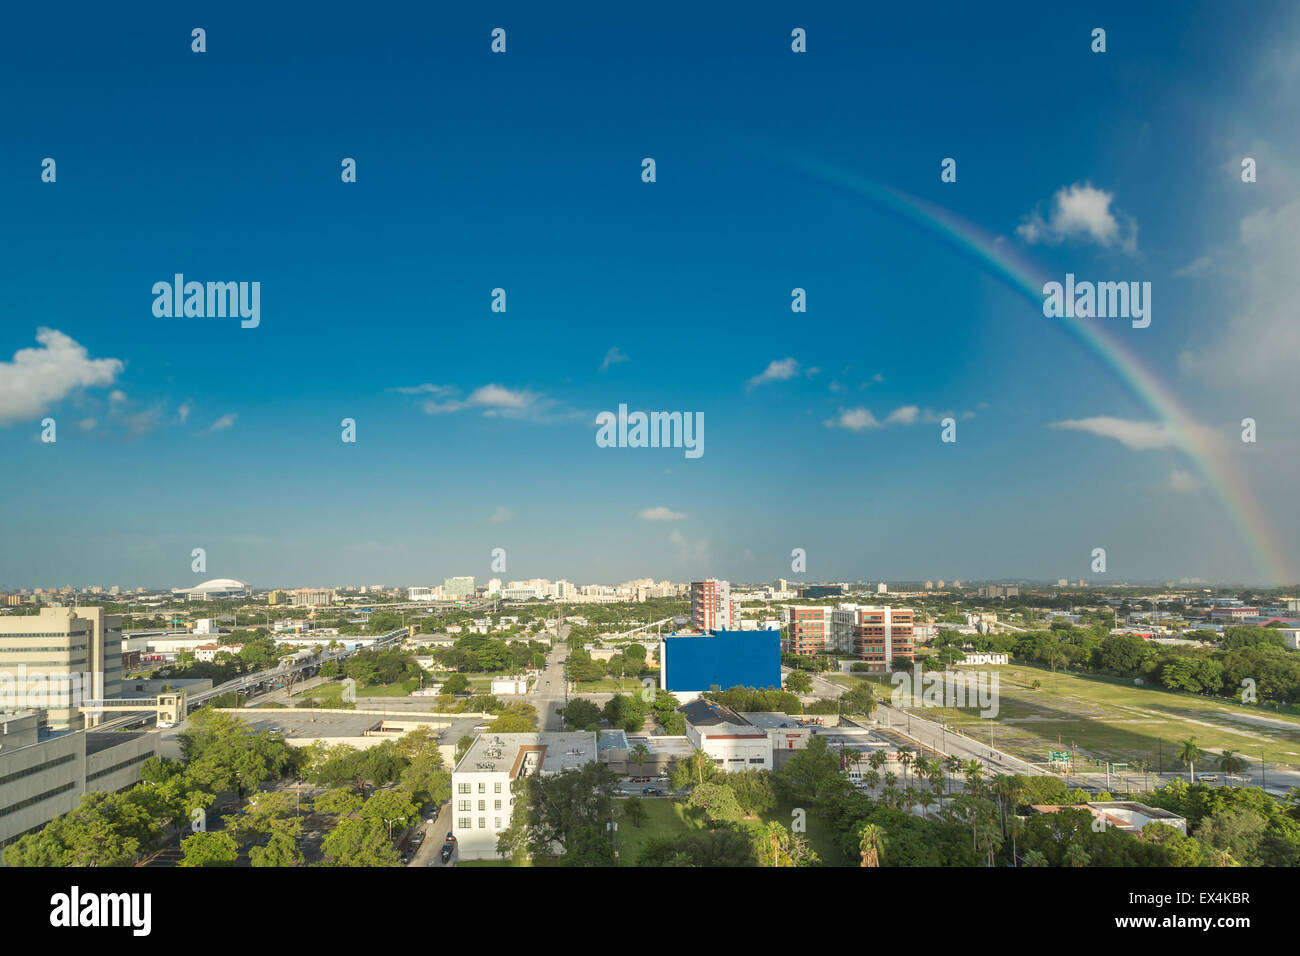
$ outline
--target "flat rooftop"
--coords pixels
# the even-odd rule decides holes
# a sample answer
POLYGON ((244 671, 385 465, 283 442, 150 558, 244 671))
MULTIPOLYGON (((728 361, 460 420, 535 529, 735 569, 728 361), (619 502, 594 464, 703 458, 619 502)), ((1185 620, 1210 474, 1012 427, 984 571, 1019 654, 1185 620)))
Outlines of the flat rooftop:
POLYGON ((797 717, 778 712, 743 712, 738 714, 755 726, 765 729, 791 729, 803 727, 797 717))
POLYGON ((92 731, 86 733, 86 752, 87 756, 103 751, 141 737, 147 736, 149 732, 118 732, 110 731, 99 733, 92 731))
POLYGON ((522 768, 531 761, 530 765, 547 774, 579 769, 589 762, 597 760, 597 736, 594 732, 480 733, 456 767, 454 772, 507 772, 513 778, 518 776, 522 768))

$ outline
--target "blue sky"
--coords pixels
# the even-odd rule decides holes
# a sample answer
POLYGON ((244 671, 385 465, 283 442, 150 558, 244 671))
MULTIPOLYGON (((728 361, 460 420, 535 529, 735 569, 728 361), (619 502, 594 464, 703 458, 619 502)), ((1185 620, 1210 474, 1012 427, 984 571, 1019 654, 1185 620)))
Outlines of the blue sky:
POLYGON ((802 157, 950 210, 1051 276, 1153 282, 1152 327, 1120 333, 1236 461, 1296 567, 1300 526, 1291 498, 1300 411, 1292 381, 1300 212, 1294 117, 1300 94, 1296 17, 1285 4, 1260 4, 1245 18, 1221 4, 917 10, 765 4, 533 12, 501 7, 325 15, 320 7, 232 5, 227 13, 172 4, 5 15, 0 43, 0 243, 0 489, 5 499, 0 587, 74 584, 191 585, 190 549, 206 548, 209 573, 265 584, 430 583, 455 573, 488 578, 491 549, 507 548, 507 577, 900 579, 1088 576, 1091 549, 1106 547, 1110 579, 1267 580, 1268 571, 1179 447, 1136 447, 1153 414, 1053 320, 936 232, 837 188, 800 167, 802 157), (593 418, 618 407, 704 412, 705 455, 688 461, 678 449, 598 449, 593 418), (260 281, 261 323, 153 316, 151 286, 179 272, 196 281, 260 281), (1104 434, 1049 426, 1100 417, 1121 421, 1104 434), (1244 416, 1261 422, 1257 446, 1235 440, 1244 416), (938 417, 959 418, 957 443, 940 443, 938 417), (1260 182, 1241 184, 1237 163, 1256 156, 1260 182), (791 288, 808 290, 808 313, 790 313, 791 288), (958 182, 940 182, 940 159, 957 158, 958 182), (807 550, 807 574, 790 573, 791 548, 807 550), (190 52, 192 27, 207 29, 207 53, 190 52), (491 54, 489 32, 507 29, 507 53, 491 54), (792 28, 807 29, 808 53, 790 51, 792 28), (358 182, 340 182, 342 158, 357 159, 358 182), (40 442, 40 420, 57 420, 58 442, 40 442), (507 289, 507 312, 489 311, 492 288, 507 289), (342 418, 357 420, 357 443, 340 442, 342 418), (1095 26, 1107 29, 1107 53, 1089 51, 1095 26), (57 160, 57 182, 40 182, 42 158, 57 160), (657 183, 640 181, 645 156, 657 160, 657 183))

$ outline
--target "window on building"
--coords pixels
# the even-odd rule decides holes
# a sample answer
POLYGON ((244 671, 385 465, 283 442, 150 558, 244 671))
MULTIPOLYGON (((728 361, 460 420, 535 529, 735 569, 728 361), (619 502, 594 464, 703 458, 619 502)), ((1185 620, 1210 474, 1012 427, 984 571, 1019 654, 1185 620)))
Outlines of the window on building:
POLYGON ((458 785, 458 792, 462 794, 467 794, 471 792, 470 784, 463 782, 458 785))
POLYGON ((479 828, 486 828, 486 818, 482 817, 478 817, 478 824, 479 828))
POLYGON ((494 793, 498 793, 498 794, 502 792, 502 782, 494 782, 494 793))
POLYGON ((486 783, 480 782, 478 785, 478 793, 482 794, 486 792, 486 783))
POLYGON ((478 808, 481 812, 486 809, 486 800, 478 800, 478 808))
POLYGON ((457 825, 459 829, 470 829, 472 826, 472 820, 468 817, 460 817, 457 825))
POLYGON ((467 800, 458 801, 458 805, 457 807, 458 811, 469 811, 471 808, 471 801, 467 800))

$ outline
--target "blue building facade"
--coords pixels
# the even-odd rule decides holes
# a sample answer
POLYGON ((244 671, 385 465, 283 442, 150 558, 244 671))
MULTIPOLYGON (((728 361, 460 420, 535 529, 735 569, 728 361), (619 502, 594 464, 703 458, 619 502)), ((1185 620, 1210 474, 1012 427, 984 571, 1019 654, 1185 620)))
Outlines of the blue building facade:
POLYGON ((781 688, 780 630, 742 631, 718 630, 705 634, 671 635, 662 640, 660 688, 672 692, 706 692, 713 689, 725 690, 735 686, 762 688, 781 688))

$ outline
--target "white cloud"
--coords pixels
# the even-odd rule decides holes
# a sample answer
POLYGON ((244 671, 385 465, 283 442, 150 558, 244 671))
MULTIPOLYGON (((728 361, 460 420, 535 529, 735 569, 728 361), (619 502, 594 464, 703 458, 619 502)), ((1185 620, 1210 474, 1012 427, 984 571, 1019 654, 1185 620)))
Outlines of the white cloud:
POLYGON ((111 385, 125 366, 120 359, 89 359, 87 349, 60 331, 42 327, 37 329, 36 338, 41 347, 22 349, 15 352, 11 362, 0 362, 0 425, 39 417, 51 405, 61 400, 76 389, 111 385))
POLYGON ((1169 476, 1165 486, 1166 490, 1181 493, 1189 493, 1199 490, 1202 486, 1200 479, 1190 472, 1184 469, 1174 469, 1169 476))
POLYGON ((685 513, 676 512, 664 506, 657 506, 655 507, 643 509, 639 514, 639 519, 651 521, 676 521, 686 519, 685 513))
POLYGON ((1037 208, 1025 218, 1015 232, 1030 244, 1041 242, 1051 245, 1059 244, 1068 239, 1091 241, 1107 248, 1117 246, 1130 254, 1137 251, 1137 223, 1132 217, 1124 216, 1123 226, 1111 209, 1113 194, 1084 183, 1077 183, 1059 190, 1054 194, 1049 218, 1045 219, 1037 208))
POLYGON ((678 563, 689 564, 696 567, 706 566, 713 562, 709 544, 705 538, 693 542, 689 540, 677 530, 673 530, 669 536, 669 541, 674 547, 678 563))
POLYGON ((512 512, 503 505, 498 505, 491 516, 487 520, 489 524, 501 524, 507 521, 513 516, 512 512))
POLYGON ((1112 438, 1135 450, 1146 450, 1178 446, 1179 442, 1172 430, 1165 423, 1156 421, 1138 421, 1100 416, 1083 419, 1061 421, 1048 424, 1050 428, 1081 431, 1102 437, 1112 438))
MULTIPOLYGON (((860 431, 881 428, 892 425, 912 425, 922 418, 919 406, 909 405, 897 408, 890 412, 883 421, 876 418, 870 410, 864 407, 841 409, 835 416, 822 422, 827 428, 841 428, 853 431, 860 431)), ((926 412, 927 417, 933 413, 926 412)))
POLYGON ((1197 277, 1209 275, 1213 270, 1213 262, 1210 256, 1204 255, 1198 257, 1186 265, 1174 271, 1173 275, 1177 277, 1197 277))
POLYGON ((787 358, 770 362, 764 371, 748 380, 747 387, 751 388, 771 382, 790 380, 801 372, 801 364, 791 356, 787 358))
POLYGON ((442 396, 452 394, 456 391, 455 387, 427 383, 414 386, 393 387, 387 390, 397 393, 407 395, 432 394, 442 396))
POLYGON ((1237 244, 1227 273, 1240 276, 1230 291, 1234 310, 1226 320, 1214 323, 1215 333, 1179 356, 1180 370, 1199 386, 1236 389, 1248 393, 1259 407, 1279 408, 1300 415, 1300 390, 1295 387, 1296 356, 1300 354, 1300 323, 1296 320, 1295 303, 1300 300, 1300 208, 1300 198, 1276 207, 1262 209, 1244 217, 1239 224, 1237 244))
POLYGON ((480 411, 484 417, 501 417, 542 421, 572 416, 576 413, 561 410, 558 402, 539 393, 525 389, 511 389, 493 382, 475 389, 465 398, 454 397, 457 390, 453 387, 429 385, 389 389, 404 394, 431 394, 436 396, 420 403, 421 410, 428 415, 448 414, 466 411, 480 411))
POLYGON ((178 408, 178 416, 180 424, 184 425, 187 421, 192 410, 192 406, 190 402, 186 401, 178 408))
POLYGON ((628 357, 619 350, 617 346, 613 346, 607 352, 600 367, 601 373, 605 372, 613 365, 628 361, 628 357))
POLYGON ((211 425, 209 430, 213 432, 226 430, 234 425, 239 415, 233 413, 229 413, 220 417, 211 425))

